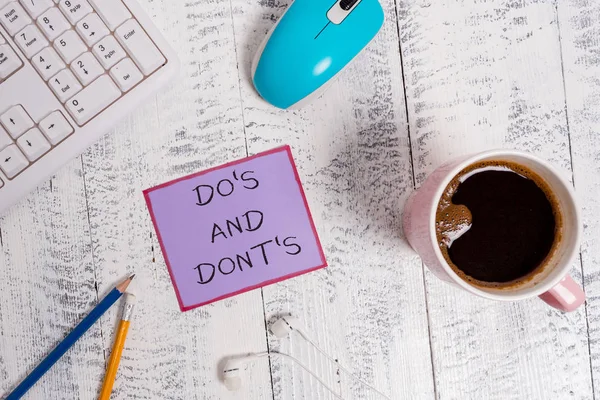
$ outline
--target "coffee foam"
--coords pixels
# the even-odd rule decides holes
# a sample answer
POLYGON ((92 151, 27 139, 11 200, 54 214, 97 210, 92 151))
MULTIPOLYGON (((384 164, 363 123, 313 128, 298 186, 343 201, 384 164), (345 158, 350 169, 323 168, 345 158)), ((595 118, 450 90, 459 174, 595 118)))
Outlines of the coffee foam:
POLYGON ((527 283, 543 272, 547 263, 555 253, 562 236, 562 218, 557 199, 546 182, 537 174, 528 168, 517 163, 501 160, 492 160, 475 163, 460 171, 446 187, 438 204, 435 223, 437 242, 446 261, 456 274, 466 281, 476 286, 498 289, 514 289, 527 283), (510 282, 491 282, 481 281, 467 275, 454 264, 450 258, 448 250, 454 242, 470 229, 472 225, 472 214, 466 206, 452 203, 452 198, 458 189, 459 185, 474 175, 485 171, 509 171, 531 180, 542 190, 551 204, 555 220, 555 236, 553 245, 546 257, 537 268, 527 275, 510 282))
MULTIPOLYGON (((452 204, 451 199, 458 187, 457 185, 449 196, 450 200, 445 209, 446 214, 437 216, 437 228, 444 231, 442 239, 449 249, 453 242, 469 230, 472 224, 472 217, 470 212, 466 206, 462 205, 456 205, 452 204)), ((458 179, 458 184, 465 182, 467 179, 476 174, 487 171, 504 171, 513 172, 520 176, 527 178, 526 176, 520 174, 509 167, 504 165, 489 165, 476 168, 462 175, 459 173, 455 179, 458 179)))

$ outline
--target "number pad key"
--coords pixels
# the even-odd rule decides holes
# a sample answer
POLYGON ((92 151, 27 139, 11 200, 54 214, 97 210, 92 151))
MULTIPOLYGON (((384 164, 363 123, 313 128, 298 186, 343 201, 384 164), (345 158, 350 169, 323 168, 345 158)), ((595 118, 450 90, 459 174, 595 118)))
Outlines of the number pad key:
POLYGON ((25 157, 17 147, 16 145, 10 145, 0 152, 0 168, 6 175, 10 180, 14 177, 28 166, 29 163, 25 157))
POLYGON ((37 23, 46 36, 51 41, 55 39, 61 34, 69 29, 71 25, 69 23, 61 12, 56 8, 51 8, 37 19, 37 23))
POLYGON ((131 14, 121 0, 90 0, 95 9, 109 28, 114 31, 116 28, 128 19, 131 18, 131 14))
POLYGON ((56 50, 61 56, 66 63, 70 63, 77 57, 86 51, 87 51, 87 48, 75 31, 69 30, 62 35, 54 42, 54 46, 56 50))
POLYGON ((97 14, 93 13, 87 15, 84 19, 79 22, 76 27, 77 31, 81 36, 87 44, 88 46, 92 46, 105 36, 110 33, 108 29, 100 19, 97 14))
POLYGON ((31 20, 23 8, 19 4, 15 3, 10 3, 0 11, 0 21, 9 34, 13 36, 22 29, 31 23, 31 20))
POLYGON ((0 121, 5 128, 9 132, 13 139, 15 139, 35 125, 29 116, 25 111, 22 106, 18 105, 14 106, 0 116, 0 121))
POLYGON ((104 69, 102 67, 91 53, 87 52, 78 58, 71 64, 71 68, 82 84, 86 86, 90 83, 96 78, 104 73, 104 69))
POLYGON ((61 10, 67 17, 70 22, 74 25, 86 15, 93 11, 89 3, 85 0, 63 0, 58 4, 61 10))
POLYGON ((53 3, 49 0, 20 0, 21 5, 24 7, 32 18, 36 18, 42 13, 49 8, 53 6, 53 3))
POLYGON ((132 59, 127 58, 122 61, 110 70, 110 74, 123 92, 127 92, 128 91, 143 79, 143 75, 131 60, 132 59))
POLYGON ((57 75, 50 79, 49 84, 52 89, 59 99, 63 103, 82 89, 82 87, 73 74, 70 70, 65 69, 58 73, 57 75))
POLYGON ((28 25, 26 28, 19 32, 15 38, 15 40, 25 55, 29 58, 33 57, 33 55, 37 53, 47 46, 48 46, 48 42, 39 30, 35 25, 28 25))
POLYGON ((119 27, 116 31, 117 38, 121 44, 128 52, 144 75, 149 75, 165 63, 165 59, 146 33, 141 27, 137 21, 133 20, 129 20, 119 27))
POLYGON ((20 137, 17 141, 18 145, 29 161, 33 162, 39 158, 51 148, 51 144, 47 141, 38 128, 33 128, 20 137))
POLYGON ((55 145, 74 132, 73 128, 65 118, 60 111, 55 111, 40 122, 39 126, 42 131, 51 144, 55 145))
POLYGON ((125 52, 113 36, 108 36, 95 45, 92 50, 95 55, 98 59, 104 68, 108 69, 115 65, 117 62, 126 57, 126 53, 125 52))
POLYGON ((0 21, 10 35, 14 36, 15 34, 26 26, 31 23, 31 20, 22 7, 18 3, 14 2, 9 4, 0 11, 0 21))
POLYGON ((47 47, 39 53, 32 58, 32 62, 35 67, 43 78, 46 81, 56 74, 66 66, 53 48, 47 47))
POLYGON ((121 96, 121 92, 108 75, 103 75, 68 101, 65 106, 71 115, 79 125, 85 124, 104 109, 121 96))
POLYGON ((0 79, 5 79, 22 66, 21 60, 9 45, 5 44, 0 46, 0 79))

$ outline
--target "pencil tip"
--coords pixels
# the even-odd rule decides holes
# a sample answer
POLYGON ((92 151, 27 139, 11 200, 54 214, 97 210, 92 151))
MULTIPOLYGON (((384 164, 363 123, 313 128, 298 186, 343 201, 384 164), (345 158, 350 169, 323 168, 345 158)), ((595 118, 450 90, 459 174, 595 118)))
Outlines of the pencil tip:
POLYGON ((122 293, 125 292, 125 291, 135 276, 135 274, 132 274, 125 280, 115 287, 122 293))

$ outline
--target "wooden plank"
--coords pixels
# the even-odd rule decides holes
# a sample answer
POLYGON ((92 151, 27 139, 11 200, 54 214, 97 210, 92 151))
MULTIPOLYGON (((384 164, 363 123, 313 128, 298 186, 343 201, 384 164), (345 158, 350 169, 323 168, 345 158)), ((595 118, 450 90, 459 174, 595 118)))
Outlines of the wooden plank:
MULTIPOLYGON (((228 1, 199 1, 174 5, 166 0, 157 2, 142 2, 182 59, 182 76, 166 91, 161 92, 84 155, 85 174, 88 196, 95 267, 100 287, 104 289, 127 272, 135 271, 139 297, 116 384, 114 399, 208 399, 271 398, 270 376, 266 360, 249 369, 243 391, 230 394, 218 380, 218 365, 224 356, 266 350, 262 298, 259 290, 184 313, 180 311, 142 195, 145 188, 246 155, 236 67, 230 6, 228 1)), ((116 307, 102 322, 105 352, 110 351, 118 311, 116 307)))
POLYGON ((600 44, 600 4, 592 1, 575 1, 571 0, 557 3, 560 28, 565 81, 566 99, 573 161, 574 181, 583 210, 584 230, 581 252, 585 289, 587 297, 587 312, 593 381, 594 396, 600 396, 600 344, 598 333, 600 329, 600 284, 597 278, 600 271, 600 256, 597 250, 600 243, 600 165, 600 44))
MULTIPOLYGON (((421 262, 411 253, 403 239, 400 218, 403 204, 413 185, 410 161, 397 32, 393 1, 383 1, 386 19, 384 27, 376 39, 339 78, 323 97, 299 111, 278 110, 262 101, 254 90, 250 81, 250 65, 256 49, 276 20, 284 11, 286 4, 266 2, 233 0, 239 74, 250 154, 283 144, 291 146, 329 265, 327 269, 264 288, 265 305, 269 316, 290 312, 300 318, 305 328, 326 351, 365 380, 393 398, 433 398, 433 387, 421 262)), ((307 364, 330 384, 341 391, 344 399, 381 399, 378 395, 348 378, 336 374, 336 369, 297 336, 278 340, 269 335, 270 348, 293 354, 307 364)), ((314 380, 288 361, 274 360, 272 369, 275 399, 328 399, 334 398, 314 380)))
MULTIPOLYGON (((97 297, 94 285, 94 270, 91 257, 90 237, 80 157, 61 169, 55 177, 41 185, 0 218, 0 279, 2 283, 0 295, 0 394, 8 394, 41 360, 83 317, 96 302, 97 297)), ((84 340, 79 341, 30 391, 26 399, 50 399, 63 398, 66 392, 73 398, 89 398, 89 392, 95 392, 103 364, 101 332, 97 325, 87 333, 84 340)))
MULTIPOLYGON (((419 185, 435 167, 457 155, 498 147, 516 148, 529 151, 549 160, 569 174, 570 158, 557 19, 554 2, 507 1, 493 0, 482 2, 473 0, 461 1, 442 0, 435 2, 399 1, 400 30, 415 171, 419 185)), ((437 394, 438 398, 533 399, 558 398, 588 398, 591 390, 585 312, 583 308, 574 313, 564 314, 549 308, 538 299, 512 304, 498 303, 475 298, 439 281, 428 271, 426 280, 437 394)), ((579 280, 580 270, 575 262, 573 271, 579 280)))

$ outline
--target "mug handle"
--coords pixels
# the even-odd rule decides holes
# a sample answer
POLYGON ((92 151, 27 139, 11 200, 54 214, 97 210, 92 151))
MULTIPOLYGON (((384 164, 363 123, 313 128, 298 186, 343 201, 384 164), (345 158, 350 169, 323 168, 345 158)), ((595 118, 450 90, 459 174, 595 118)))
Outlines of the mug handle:
POLYGON ((569 312, 573 311, 585 302, 585 294, 580 286, 567 274, 560 282, 548 291, 539 296, 541 299, 551 306, 565 312, 569 312))

